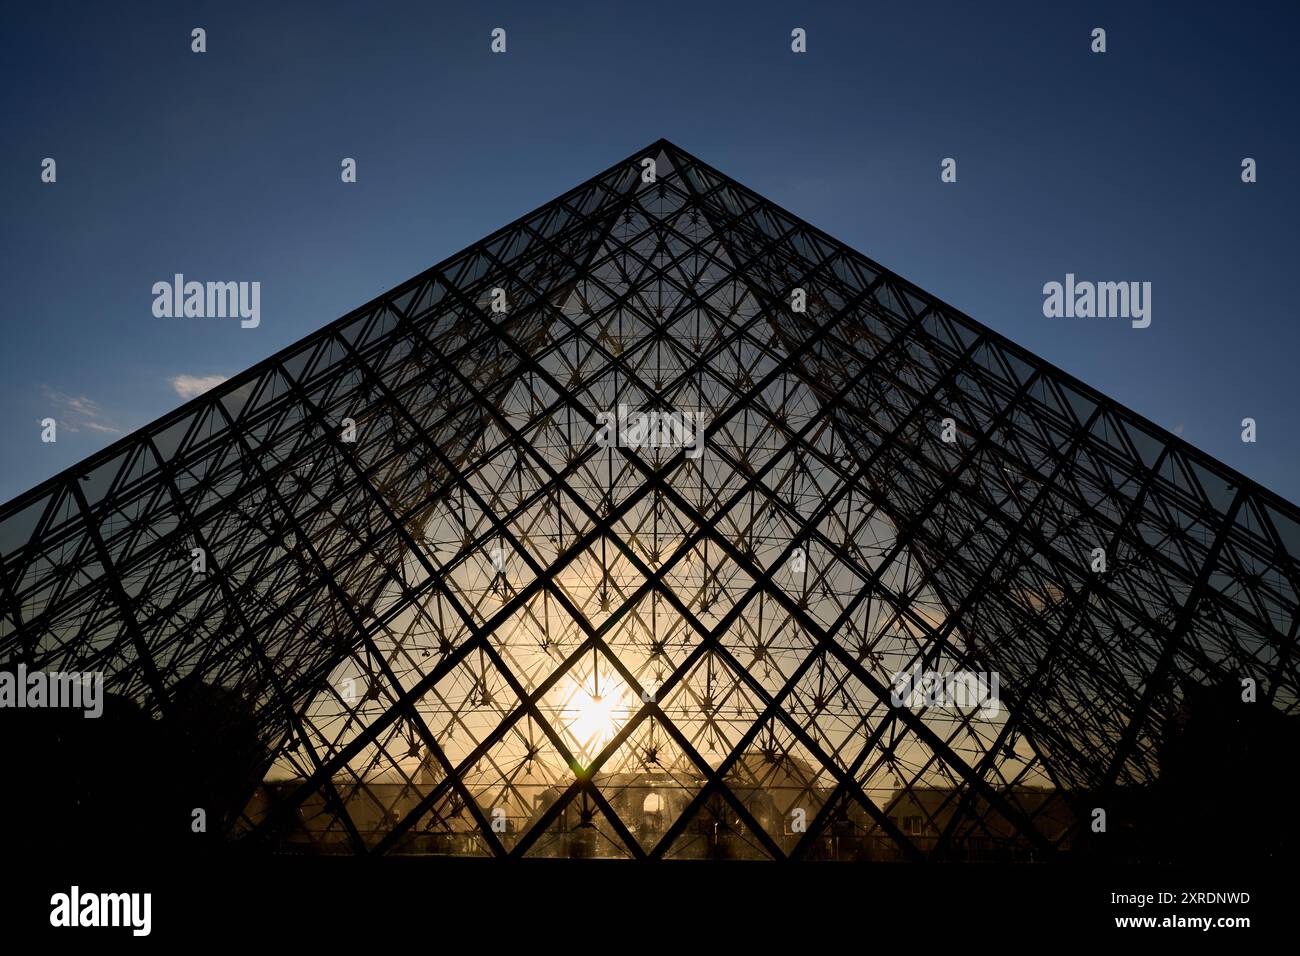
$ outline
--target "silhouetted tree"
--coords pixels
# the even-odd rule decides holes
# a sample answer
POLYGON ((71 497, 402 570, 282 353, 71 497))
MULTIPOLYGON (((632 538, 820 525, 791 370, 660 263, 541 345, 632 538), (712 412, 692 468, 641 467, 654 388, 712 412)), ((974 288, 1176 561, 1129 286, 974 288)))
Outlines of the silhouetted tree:
POLYGON ((236 693, 194 679, 173 686, 171 715, 153 720, 132 699, 106 692, 101 716, 90 720, 78 710, 51 708, 0 708, 0 738, 5 744, 7 766, 0 789, 0 813, 13 850, 18 853, 105 857, 114 854, 189 854, 210 852, 221 845, 225 828, 242 809, 268 759, 250 708, 236 693), (195 834, 191 825, 196 807, 207 811, 207 833, 195 834))

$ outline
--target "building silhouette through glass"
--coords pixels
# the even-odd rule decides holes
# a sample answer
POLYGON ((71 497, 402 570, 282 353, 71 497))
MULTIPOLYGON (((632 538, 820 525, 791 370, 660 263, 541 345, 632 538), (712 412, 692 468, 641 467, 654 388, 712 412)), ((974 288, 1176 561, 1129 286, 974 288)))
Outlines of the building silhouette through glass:
POLYGON ((104 673, 106 692, 153 723, 229 744, 245 765, 222 770, 211 823, 225 843, 254 852, 715 859, 1044 860, 1100 853, 1158 858, 1204 831, 1188 796, 1240 786, 1231 755, 1202 772, 1208 754, 1239 754, 1254 764, 1295 741, 1300 516, 1292 505, 662 140, 8 504, 0 514, 0 667, 104 673))

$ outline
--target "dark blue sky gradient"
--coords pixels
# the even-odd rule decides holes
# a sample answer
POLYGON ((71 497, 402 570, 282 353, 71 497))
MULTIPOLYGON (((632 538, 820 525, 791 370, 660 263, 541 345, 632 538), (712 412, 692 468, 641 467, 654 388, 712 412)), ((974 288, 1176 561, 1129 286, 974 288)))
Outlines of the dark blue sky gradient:
POLYGON ((393 4, 30 4, 8 9, 0 49, 0 289, 4 309, 0 375, 0 499, 6 500, 181 403, 170 378, 234 374, 662 136, 1284 496, 1300 501, 1300 426, 1295 419, 1297 237, 1296 5, 1002 4, 719 3, 393 4), (1083 279, 1152 281, 1153 325, 1141 331, 1122 320, 1044 319, 1041 286, 1069 271, 1083 279), (246 331, 233 319, 155 319, 150 286, 179 272, 198 280, 260 280, 262 326, 246 331), (69 398, 82 405, 80 429, 41 444, 38 419, 65 416, 69 398), (340 183, 341 157, 359 160, 359 184, 340 183), (1109 53, 1089 53, 1091 27, 1108 29, 1109 53), (508 29, 509 53, 489 53, 489 30, 508 29), (809 53, 790 53, 791 27, 808 29, 809 53), (190 53, 191 27, 207 28, 209 53, 190 53), (1260 182, 1240 183, 1242 157, 1258 159, 1260 182), (1259 420, 1258 444, 1240 442, 1242 417, 1259 420), (40 184, 40 160, 58 160, 58 184, 40 184), (958 183, 940 183, 939 161, 957 158, 958 183))

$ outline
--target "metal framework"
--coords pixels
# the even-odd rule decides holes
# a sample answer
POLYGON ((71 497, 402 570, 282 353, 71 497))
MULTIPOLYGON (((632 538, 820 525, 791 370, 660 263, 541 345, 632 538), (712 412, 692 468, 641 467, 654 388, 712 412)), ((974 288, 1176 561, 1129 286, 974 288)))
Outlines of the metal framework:
POLYGON ((230 841, 278 851, 672 858, 1044 859, 1079 848, 1093 808, 1160 781, 1162 748, 1190 688, 1256 683, 1260 708, 1295 714, 1299 520, 1296 508, 662 140, 21 497, 0 510, 0 665, 103 672, 109 689, 166 722, 179 682, 198 680, 234 691, 252 713, 267 758, 243 809, 221 821, 230 841), (705 415, 701 456, 684 447, 600 441, 600 414, 619 408, 705 415), (918 706, 891 693, 898 672, 998 674, 1001 707, 918 706))

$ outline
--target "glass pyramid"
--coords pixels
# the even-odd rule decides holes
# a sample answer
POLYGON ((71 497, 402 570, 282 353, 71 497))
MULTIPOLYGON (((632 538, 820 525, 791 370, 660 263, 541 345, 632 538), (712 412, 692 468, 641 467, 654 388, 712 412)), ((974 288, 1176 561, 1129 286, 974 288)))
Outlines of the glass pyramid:
MULTIPOLYGON (((230 752, 208 798, 221 840, 260 851, 629 858, 1042 859, 1096 852, 1124 826, 1146 833, 1133 853, 1161 853, 1151 800, 1171 801, 1190 727, 1247 686, 1268 729, 1295 719, 1299 515, 1293 506, 662 140, 21 497, 0 511, 0 668, 103 672, 107 692, 164 726, 208 721, 201 739, 230 752)), ((1295 746, 1290 722, 1276 739, 1295 746)))

